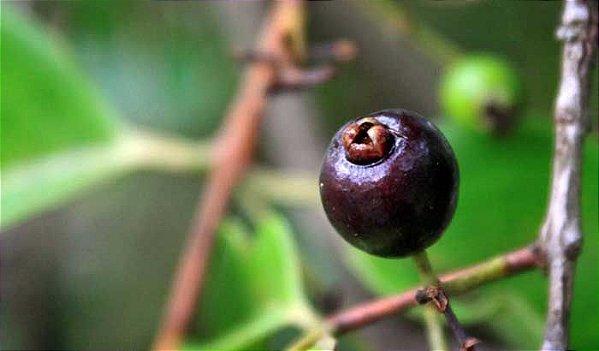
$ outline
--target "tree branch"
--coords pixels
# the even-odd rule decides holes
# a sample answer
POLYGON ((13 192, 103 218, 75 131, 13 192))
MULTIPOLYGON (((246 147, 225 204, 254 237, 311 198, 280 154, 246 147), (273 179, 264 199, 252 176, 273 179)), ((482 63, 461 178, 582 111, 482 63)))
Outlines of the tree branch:
MULTIPOLYGON (((204 274, 213 244, 216 229, 226 210, 232 190, 245 173, 251 162, 259 123, 262 118, 266 106, 268 90, 277 83, 277 70, 271 63, 257 61, 251 63, 245 71, 237 96, 230 108, 221 131, 217 144, 214 149, 214 167, 209 175, 204 193, 196 214, 185 251, 181 258, 166 308, 165 314, 154 345, 154 350, 171 350, 177 348, 186 331, 196 306, 197 298, 202 287, 204 274)), ((256 51, 266 53, 289 64, 299 53, 291 50, 302 46, 297 41, 301 36, 303 19, 302 12, 303 6, 300 1, 289 0, 275 2, 263 28, 256 51)))
MULTIPOLYGON (((322 335, 329 334, 338 335, 361 328, 391 315, 397 314, 417 305, 416 294, 421 287, 417 287, 399 294, 364 303, 334 314, 328 317, 323 325, 319 325, 313 330, 308 331, 292 344, 287 350, 300 351, 306 350, 313 346, 322 335)), ((458 271, 446 274, 440 277, 441 283, 449 294, 459 294, 469 291, 487 283, 537 268, 544 267, 540 251, 536 245, 522 248, 478 264, 458 271)), ((469 344, 463 346, 473 346, 469 344)))
POLYGON ((554 111, 555 137, 551 193, 547 213, 540 232, 540 242, 547 261, 549 273, 549 304, 542 350, 566 350, 568 346, 568 335, 569 313, 572 296, 573 278, 576 260, 582 244, 580 201, 580 186, 583 145, 584 138, 589 129, 588 112, 590 83, 589 74, 593 65, 597 42, 597 10, 593 1, 589 0, 565 1, 561 25, 557 33, 558 38, 563 41, 563 51, 561 73, 561 80, 554 111))
MULTIPOLYGON (((542 266, 538 251, 535 246, 529 246, 503 255, 468 268, 444 275, 440 277, 441 282, 448 294, 459 294, 473 289, 486 283, 493 281, 542 266)), ((358 305, 330 316, 327 320, 331 331, 336 334, 340 334, 357 329, 386 317, 403 311, 418 304, 415 298, 416 293, 419 288, 414 288, 403 293, 358 305)))

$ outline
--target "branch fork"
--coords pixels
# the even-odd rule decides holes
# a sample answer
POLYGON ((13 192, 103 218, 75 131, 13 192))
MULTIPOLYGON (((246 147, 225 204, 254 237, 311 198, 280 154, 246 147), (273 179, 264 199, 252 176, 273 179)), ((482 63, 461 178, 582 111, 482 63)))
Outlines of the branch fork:
POLYGON ((425 305, 431 303, 436 309, 436 310, 444 315, 454 334, 460 343, 460 351, 474 351, 476 345, 481 342, 476 338, 468 336, 460 324, 455 314, 449 304, 449 300, 442 287, 438 285, 418 289, 415 294, 415 299, 419 305, 425 305))
MULTIPOLYGON (((413 256, 415 262, 423 281, 426 286, 417 290, 414 295, 414 300, 421 305, 431 304, 439 313, 443 314, 447 322, 459 343, 461 351, 475 351, 474 346, 480 342, 478 339, 468 336, 464 329, 459 322, 449 303, 449 299, 444 290, 439 279, 434 272, 427 255, 426 251, 422 251, 413 256)), ((432 323, 439 324, 429 317, 426 321, 429 332, 429 341, 432 347, 440 347, 445 343, 438 339, 443 339, 442 331, 438 336, 431 332, 431 329, 439 329, 441 327, 432 323)))
POLYGON ((333 42, 316 45, 308 50, 307 55, 296 54, 290 55, 276 55, 268 52, 252 50, 238 51, 234 53, 234 57, 241 62, 253 63, 259 62, 269 64, 276 72, 276 77, 271 87, 269 88, 268 93, 273 94, 290 91, 306 89, 324 83, 334 77, 336 70, 335 64, 349 61, 353 59, 357 52, 357 48, 353 42, 345 39, 341 39, 333 42), (317 62, 317 64, 311 67, 303 67, 305 62, 317 62))
POLYGON ((416 291, 415 298, 418 304, 423 305, 432 302, 433 304, 440 313, 444 313, 448 306, 449 302, 447 297, 443 289, 439 286, 429 286, 416 291))
MULTIPOLYGON (((407 309, 418 305, 417 299, 423 300, 428 299, 426 289, 416 288, 399 294, 365 302, 333 314, 327 317, 325 330, 311 330, 295 342, 290 350, 296 351, 309 349, 317 341, 319 336, 328 333, 335 335, 340 335, 369 325, 386 317, 400 313, 407 309)), ((463 269, 443 275, 439 280, 450 294, 458 294, 467 292, 487 283, 527 271, 540 268, 544 265, 537 245, 530 245, 463 269)), ((467 349, 476 344, 474 338, 464 337, 461 346, 467 349)), ((431 290, 434 296, 435 290, 431 290)))

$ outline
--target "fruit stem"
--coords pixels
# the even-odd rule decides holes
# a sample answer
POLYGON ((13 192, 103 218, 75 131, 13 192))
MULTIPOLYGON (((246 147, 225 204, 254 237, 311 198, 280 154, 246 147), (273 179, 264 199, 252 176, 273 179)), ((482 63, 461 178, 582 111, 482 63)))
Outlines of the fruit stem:
POLYGON ((449 350, 445 336, 441 318, 440 318, 432 305, 428 305, 430 306, 425 306, 425 308, 423 316, 427 331, 427 339, 431 350, 440 351, 449 351, 449 350))
POLYGON ((290 346, 286 348, 286 351, 304 351, 310 349, 310 347, 317 343, 321 339, 324 334, 324 330, 320 329, 316 329, 307 332, 306 334, 290 346))
POLYGON ((418 252, 412 256, 416 264, 418 270, 420 274, 423 284, 427 286, 439 286, 439 280, 433 271, 432 266, 428 257, 426 250, 421 250, 423 251, 418 252))
POLYGON ((424 289, 416 292, 416 300, 420 303, 427 303, 426 310, 424 315, 429 343, 432 349, 437 350, 447 350, 446 342, 443 337, 442 329, 440 322, 435 313, 430 313, 435 309, 444 315, 452 331, 459 342, 461 351, 474 351, 474 347, 479 341, 475 338, 469 337, 459 322, 449 303, 449 300, 441 286, 440 281, 434 272, 426 251, 424 250, 412 255, 424 285, 424 289))
MULTIPOLYGON (((449 350, 444 333, 441 319, 439 317, 435 308, 432 304, 428 304, 425 308, 423 316, 427 332, 427 339, 431 350, 438 350, 447 351, 449 350)), ((420 274, 422 283, 426 286, 439 286, 439 280, 432 269, 432 267, 428 258, 427 252, 424 250, 412 255, 420 274)))

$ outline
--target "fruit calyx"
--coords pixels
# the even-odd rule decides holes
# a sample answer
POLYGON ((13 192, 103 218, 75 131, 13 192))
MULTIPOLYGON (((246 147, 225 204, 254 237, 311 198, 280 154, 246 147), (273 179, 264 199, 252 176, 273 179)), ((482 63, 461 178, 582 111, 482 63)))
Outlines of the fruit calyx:
POLYGON ((343 130, 342 137, 342 142, 346 152, 346 159, 354 164, 363 165, 373 164, 385 158, 391 151, 394 141, 394 136, 386 125, 381 124, 375 118, 366 117, 350 124, 343 130))
POLYGON ((508 104, 501 104, 496 102, 490 101, 483 106, 483 112, 482 114, 486 120, 483 121, 492 134, 499 137, 507 135, 513 130, 516 120, 516 107, 508 104))

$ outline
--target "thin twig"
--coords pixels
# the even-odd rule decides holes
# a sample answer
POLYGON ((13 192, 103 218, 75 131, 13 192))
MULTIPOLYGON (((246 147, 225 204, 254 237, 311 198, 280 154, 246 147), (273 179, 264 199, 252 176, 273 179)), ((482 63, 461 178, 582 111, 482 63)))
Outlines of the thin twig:
MULTIPOLYGON (((439 279, 433 270, 427 254, 424 250, 413 255, 414 260, 421 276, 424 287, 416 292, 416 299, 419 304, 428 304, 428 309, 434 308, 438 312, 442 313, 455 336, 461 346, 459 350, 466 351, 474 351, 474 347, 478 342, 477 338, 469 337, 457 318, 452 308, 448 297, 445 292, 439 279)), ((427 323, 430 346, 435 350, 439 349, 443 350, 447 349, 446 344, 439 321, 428 317, 427 323)))
MULTIPOLYGON (((154 345, 154 350, 169 350, 176 349, 186 331, 196 306, 197 298, 202 287, 204 274, 214 240, 215 230, 226 210, 233 186, 241 179, 251 162, 257 133, 257 127, 264 113, 268 90, 276 84, 277 72, 274 66, 267 62, 255 61, 247 67, 237 96, 229 110, 214 152, 214 167, 208 178, 206 187, 194 221, 185 252, 181 258, 161 326, 154 345)), ((303 5, 298 1, 289 0, 275 2, 262 31, 256 50, 283 59, 292 56, 289 40, 296 38, 301 31, 303 5)))
MULTIPOLYGON (((511 252, 482 263, 451 273, 439 277, 448 294, 458 294, 466 292, 486 283, 542 266, 536 247, 532 246, 511 252)), ((340 334, 357 329, 386 317, 403 311, 418 304, 415 298, 415 294, 418 288, 414 288, 403 293, 358 305, 330 316, 327 321, 333 333, 340 334)))
MULTIPOLYGON (((425 308, 423 315, 427 333, 427 337, 431 350, 444 351, 449 350, 444 333, 442 321, 439 317, 438 312, 433 304, 429 303, 425 308)), ((423 251, 414 255, 413 257, 421 277, 422 283, 427 286, 439 285, 439 280, 435 274, 425 251, 423 251)))
MULTIPOLYGON (((334 314, 328 317, 325 324, 307 332, 294 342, 295 350, 306 350, 314 345, 320 335, 327 333, 335 335, 340 335, 350 331, 358 329, 392 315, 395 315, 417 305, 416 294, 420 288, 414 288, 400 294, 367 302, 334 314)), ((439 278, 448 293, 455 295, 470 291, 484 284, 544 266, 540 252, 535 244, 505 254, 467 268, 446 274, 439 278)))
POLYGON ((588 0, 565 1, 561 24, 557 33, 558 38, 563 41, 563 51, 561 73, 561 79, 554 112, 555 138, 551 193, 547 213, 539 235, 542 249, 546 257, 549 274, 549 303, 542 350, 566 350, 568 346, 568 327, 575 265, 582 243, 580 200, 580 188, 583 142, 590 125, 588 117, 590 81, 589 74, 594 63, 597 44, 597 11, 595 2, 588 0))

